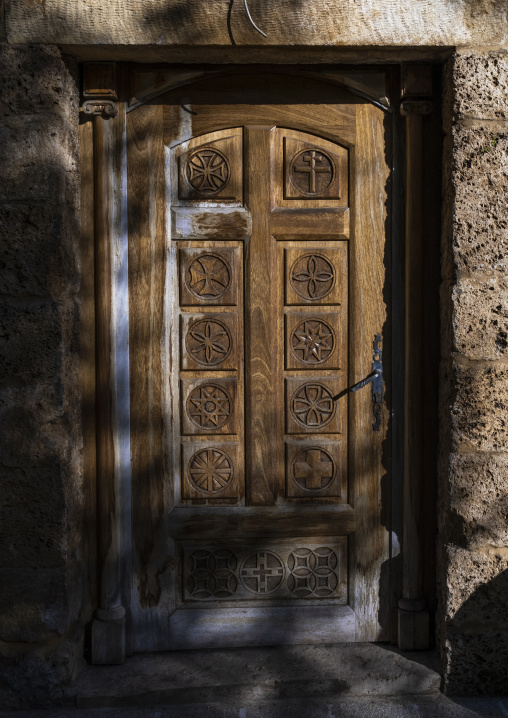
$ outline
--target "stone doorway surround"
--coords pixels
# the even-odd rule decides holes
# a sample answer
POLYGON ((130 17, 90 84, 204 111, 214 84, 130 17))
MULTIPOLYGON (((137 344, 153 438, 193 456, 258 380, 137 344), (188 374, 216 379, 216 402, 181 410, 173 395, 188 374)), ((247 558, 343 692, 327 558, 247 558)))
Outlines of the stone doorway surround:
MULTIPOLYGON (((444 131, 439 442, 437 641, 443 657, 445 689, 451 693, 505 693, 508 689, 507 609, 508 581, 508 461, 507 404, 508 302, 507 265, 508 35, 505 3, 435 0, 424 3, 391 2, 389 10, 353 3, 251 3, 252 16, 268 37, 263 41, 247 21, 240 3, 90 3, 49 0, 41 4, 7 1, 5 38, 0 49, 3 84, 0 126, 7 150, 1 171, 3 186, 1 202, 4 259, 1 303, 8 349, 3 360, 2 447, 2 492, 8 497, 3 521, 0 620, 3 701, 6 707, 47 704, 58 699, 81 669, 85 627, 92 615, 96 585, 90 557, 96 552, 93 523, 94 489, 82 479, 93 471, 92 440, 90 423, 82 422, 94 399, 89 377, 80 372, 83 357, 93 352, 94 317, 86 300, 93 290, 85 236, 79 236, 79 146, 78 139, 79 77, 76 60, 175 62, 354 63, 429 61, 444 64, 443 125, 444 131)), ((81 199, 86 202, 87 181, 83 182, 81 199)))

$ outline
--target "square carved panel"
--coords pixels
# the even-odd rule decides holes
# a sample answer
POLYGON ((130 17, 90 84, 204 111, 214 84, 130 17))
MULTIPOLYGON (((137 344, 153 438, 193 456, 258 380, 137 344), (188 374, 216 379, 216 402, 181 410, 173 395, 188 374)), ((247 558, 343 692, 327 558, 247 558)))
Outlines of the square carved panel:
POLYGON ((237 380, 233 378, 222 378, 218 379, 181 379, 181 403, 182 431, 183 435, 225 434, 235 434, 237 423, 237 380))
POLYGON ((236 305, 238 301, 238 293, 242 269, 240 265, 240 250, 229 249, 201 248, 199 249, 179 249, 180 301, 181 306, 194 305, 236 305))
POLYGON ((345 369, 347 364, 346 325, 347 321, 346 312, 289 312, 285 315, 286 331, 286 350, 285 355, 286 369, 319 369, 324 368, 345 369))
POLYGON ((320 146, 300 139, 284 137, 284 199, 342 199, 345 206, 348 202, 348 187, 347 150, 337 146, 335 153, 320 146))
POLYGON ((339 378, 330 379, 314 376, 306 378, 286 378, 286 425, 288 434, 327 433, 339 433, 346 429, 342 427, 345 417, 344 408, 347 402, 342 399, 336 402, 331 399, 347 386, 345 375, 339 378))
POLYGON ((286 442, 286 496, 290 498, 306 498, 335 497, 346 501, 347 455, 345 441, 312 441, 286 442))
POLYGON ((234 314, 218 313, 201 314, 193 313, 181 314, 181 370, 204 370, 208 371, 238 368, 240 359, 240 351, 237 334, 237 318, 234 314))
POLYGON ((180 200, 193 200, 203 202, 232 201, 241 202, 243 193, 242 186, 242 138, 239 132, 225 130, 220 133, 223 137, 197 145, 199 139, 192 141, 188 150, 179 155, 178 162, 178 194, 180 200))
POLYGON ((302 249, 285 249, 285 296, 287 305, 341 305, 346 306, 348 285, 347 260, 347 242, 339 242, 337 248, 332 249, 315 247, 302 249))
POLYGON ((217 442, 211 437, 209 441, 195 441, 182 444, 182 499, 201 499, 216 500, 238 498, 244 480, 243 461, 238 442, 217 442))

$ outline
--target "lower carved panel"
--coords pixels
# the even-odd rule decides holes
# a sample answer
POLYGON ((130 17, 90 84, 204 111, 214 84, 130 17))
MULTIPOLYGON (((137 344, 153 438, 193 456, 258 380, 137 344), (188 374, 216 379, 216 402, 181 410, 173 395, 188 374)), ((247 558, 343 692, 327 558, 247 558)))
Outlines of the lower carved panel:
POLYGON ((332 599, 346 601, 346 538, 316 543, 304 542, 288 545, 216 547, 185 547, 184 552, 184 601, 195 601, 278 599, 332 599))

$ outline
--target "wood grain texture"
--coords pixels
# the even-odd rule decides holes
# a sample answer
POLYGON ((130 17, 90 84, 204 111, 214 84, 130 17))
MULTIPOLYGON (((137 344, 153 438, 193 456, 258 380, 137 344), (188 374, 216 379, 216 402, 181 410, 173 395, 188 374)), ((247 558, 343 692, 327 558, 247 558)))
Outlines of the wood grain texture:
POLYGON ((191 513, 185 508, 176 508, 172 511, 169 532, 175 538, 190 540, 212 540, 221 537, 234 539, 240 537, 263 540, 267 537, 278 538, 293 538, 295 534, 295 520, 297 524, 298 537, 325 536, 334 535, 339 536, 350 535, 355 529, 355 515, 351 506, 346 504, 339 506, 231 507, 215 507, 200 511, 196 509, 191 513))
POLYGON ((129 115, 127 127, 128 161, 130 324, 130 364, 132 481, 134 570, 137 577, 133 599, 133 623, 137 623, 137 611, 158 605, 161 599, 167 601, 171 593, 171 560, 167 539, 164 533, 165 517, 172 504, 172 485, 174 470, 171 464, 172 455, 166 457, 163 442, 162 377, 161 343, 165 270, 164 215, 164 176, 161 108, 145 107, 137 113, 129 115))
POLYGON ((247 498, 250 504, 268 504, 275 501, 283 461, 280 423, 278 375, 280 358, 274 348, 282 335, 273 309, 277 304, 277 273, 275 249, 269 230, 269 220, 271 208, 271 186, 274 133, 270 126, 251 126, 246 126, 245 143, 248 168, 246 187, 246 203, 252 214, 252 232, 246 251, 246 354, 245 359, 246 381, 246 413, 249 418, 246 435, 247 498))
POLYGON ((106 121, 98 115, 94 120, 93 136, 95 169, 94 184, 95 283, 95 295, 96 391, 96 453, 98 514, 99 608, 107 611, 121 605, 121 566, 118 525, 120 508, 115 468, 115 449, 113 436, 114 418, 113 406, 112 290, 112 258, 114 231, 114 200, 113 191, 115 170, 114 159, 116 148, 116 125, 106 121))
POLYGON ((347 239, 349 235, 349 210, 345 208, 339 208, 291 209, 278 207, 272 210, 270 225, 271 233, 276 239, 285 240, 311 239, 315 236, 316 240, 333 239, 347 239))
POLYGON ((97 576, 96 455, 95 398, 95 308, 94 285, 95 280, 94 261, 94 171, 93 148, 93 121, 89 119, 80 125, 80 171, 82 180, 80 201, 81 223, 80 245, 82 277, 80 287, 80 341, 81 375, 80 379, 83 408, 82 414, 83 428, 83 464, 84 508, 83 529, 84 555, 88 557, 84 612, 88 615, 92 614, 97 604, 97 576))
POLYGON ((277 645, 335 643, 354 641, 355 625, 354 613, 349 606, 327 606, 323 607, 274 607, 229 609, 227 615, 217 617, 214 621, 210 621, 210 611, 205 609, 186 609, 178 611, 171 617, 169 625, 169 650, 183 649, 232 648, 246 646, 262 646, 277 645))
MULTIPOLYGON (((350 244, 350 384, 368 376, 372 366, 373 342, 376 333, 382 333, 385 343, 384 367, 389 368, 390 327, 387 306, 390 296, 387 212, 389 199, 390 157, 390 127, 381 110, 369 104, 357 106, 358 142, 353 154, 352 184, 353 232, 350 244)), ((387 472, 387 437, 389 396, 385 396, 382 411, 381 431, 374 433, 371 388, 365 388, 350 396, 350 502, 357 514, 357 527, 351 546, 351 604, 357 615, 357 640, 387 640, 390 636, 388 537, 389 497, 389 478, 387 472)))

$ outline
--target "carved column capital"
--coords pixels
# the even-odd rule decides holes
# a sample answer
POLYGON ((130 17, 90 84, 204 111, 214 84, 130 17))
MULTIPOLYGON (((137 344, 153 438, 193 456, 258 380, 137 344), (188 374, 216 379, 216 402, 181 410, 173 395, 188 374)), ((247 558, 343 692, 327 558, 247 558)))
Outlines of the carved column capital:
POLYGON ((117 116, 118 112, 118 108, 114 102, 110 100, 99 99, 83 101, 82 109, 84 113, 92 116, 99 115, 112 118, 117 116))

